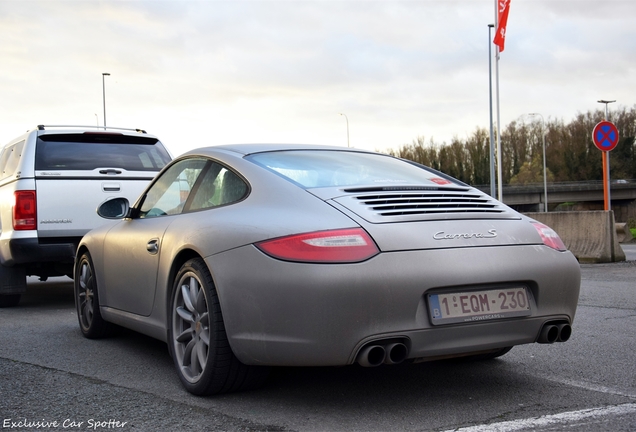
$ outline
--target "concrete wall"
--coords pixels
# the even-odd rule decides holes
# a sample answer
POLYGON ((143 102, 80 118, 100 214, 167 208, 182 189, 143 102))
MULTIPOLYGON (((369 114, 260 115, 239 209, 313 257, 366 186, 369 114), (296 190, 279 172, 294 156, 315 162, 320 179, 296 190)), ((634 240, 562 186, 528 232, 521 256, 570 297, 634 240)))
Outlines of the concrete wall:
MULTIPOLYGON (((613 199, 611 208, 614 213, 615 222, 625 223, 631 220, 636 220, 636 200, 628 201, 614 201, 613 199)), ((555 211, 604 211, 604 201, 597 201, 595 202, 578 202, 568 206, 564 206, 563 204, 559 205, 555 211)), ((536 209, 532 209, 532 211, 541 211, 542 207, 536 209)), ((553 206, 549 208, 553 211, 553 206)), ((528 211, 523 211, 521 212, 525 213, 528 211)))
POLYGON ((633 240, 633 236, 631 232, 627 223, 615 223, 616 231, 617 238, 620 243, 629 243, 633 240))
POLYGON ((569 211, 568 212, 524 213, 529 217, 547 225, 556 231, 567 247, 581 263, 601 263, 625 261, 625 255, 617 239, 613 211, 583 211, 579 212, 569 211))
POLYGON ((624 222, 622 223, 628 222, 631 220, 636 220, 636 200, 629 203, 622 205, 617 205, 614 203, 612 203, 612 209, 615 213, 615 220, 618 222, 624 222))

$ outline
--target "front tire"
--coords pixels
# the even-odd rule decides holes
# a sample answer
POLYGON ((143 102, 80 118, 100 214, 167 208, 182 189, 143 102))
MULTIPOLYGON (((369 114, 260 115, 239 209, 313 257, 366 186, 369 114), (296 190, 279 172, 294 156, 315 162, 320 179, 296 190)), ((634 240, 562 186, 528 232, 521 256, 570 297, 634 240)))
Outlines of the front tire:
POLYGON ((112 330, 112 325, 104 320, 101 315, 99 307, 99 297, 94 267, 89 252, 84 252, 78 261, 75 269, 74 286, 75 300, 78 319, 81 331, 84 336, 91 339, 101 338, 109 335, 112 330))
POLYGON ((168 339, 169 349, 182 384, 190 393, 201 396, 249 389, 261 385, 267 377, 269 368, 244 365, 235 356, 228 342, 218 297, 210 272, 202 259, 196 258, 188 261, 182 266, 176 276, 170 305, 168 339))

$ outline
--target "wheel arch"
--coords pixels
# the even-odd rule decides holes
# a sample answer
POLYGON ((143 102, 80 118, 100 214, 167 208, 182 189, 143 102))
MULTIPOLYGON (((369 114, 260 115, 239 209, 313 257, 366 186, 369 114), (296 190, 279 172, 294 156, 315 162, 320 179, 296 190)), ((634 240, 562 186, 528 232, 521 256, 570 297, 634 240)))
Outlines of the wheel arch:
POLYGON ((76 252, 73 264, 73 275, 75 276, 76 269, 78 260, 84 253, 87 253, 92 256, 88 247, 84 244, 80 244, 76 252))
MULTIPOLYGON (((199 253, 192 249, 183 249, 176 255, 171 264, 166 283, 166 294, 164 300, 164 307, 166 319, 169 320, 171 304, 173 293, 173 289, 177 273, 185 263, 191 259, 200 258, 205 262, 199 253)), ((168 331, 169 325, 167 321, 166 322, 166 340, 168 340, 168 331)))
POLYGON ((88 248, 85 244, 81 244, 76 251, 75 260, 83 254, 83 253, 88 252, 90 253, 88 248))

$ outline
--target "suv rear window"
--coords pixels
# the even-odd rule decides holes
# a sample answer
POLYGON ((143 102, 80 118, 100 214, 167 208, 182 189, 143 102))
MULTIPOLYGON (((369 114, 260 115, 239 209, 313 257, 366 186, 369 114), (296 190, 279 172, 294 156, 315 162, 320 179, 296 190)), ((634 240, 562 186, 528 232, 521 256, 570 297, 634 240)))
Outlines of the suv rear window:
POLYGON ((13 176, 18 166, 22 153, 25 141, 22 141, 4 149, 0 156, 0 179, 4 179, 10 176, 13 176))
POLYGON ((48 134, 39 136, 35 156, 35 170, 92 170, 98 168, 118 168, 130 171, 157 171, 164 167, 170 160, 170 156, 156 138, 107 133, 84 133, 82 134, 48 134))

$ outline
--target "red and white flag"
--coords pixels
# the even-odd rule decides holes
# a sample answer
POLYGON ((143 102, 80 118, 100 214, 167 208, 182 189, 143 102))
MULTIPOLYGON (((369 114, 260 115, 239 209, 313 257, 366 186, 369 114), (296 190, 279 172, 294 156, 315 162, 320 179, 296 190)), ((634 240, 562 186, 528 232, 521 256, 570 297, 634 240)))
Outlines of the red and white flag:
POLYGON ((493 43, 499 47, 499 51, 502 52, 504 51, 505 38, 506 28, 508 18, 510 3, 511 0, 498 0, 497 4, 498 10, 498 24, 496 32, 493 43))

